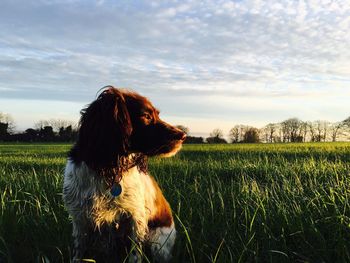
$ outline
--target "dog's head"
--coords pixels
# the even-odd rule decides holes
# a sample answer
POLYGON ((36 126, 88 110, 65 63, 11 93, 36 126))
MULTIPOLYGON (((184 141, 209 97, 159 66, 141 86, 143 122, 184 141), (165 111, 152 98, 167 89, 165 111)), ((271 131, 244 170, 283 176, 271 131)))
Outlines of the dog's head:
POLYGON ((118 156, 126 156, 132 153, 141 153, 147 156, 153 156, 157 155, 166 157, 174 155, 181 147, 182 143, 186 137, 185 133, 160 119, 159 112, 148 99, 136 93, 130 91, 117 89, 112 87, 107 87, 89 106, 81 111, 80 127, 78 141, 76 145, 79 149, 80 154, 80 159, 94 167, 100 167, 113 165, 116 161, 118 156))

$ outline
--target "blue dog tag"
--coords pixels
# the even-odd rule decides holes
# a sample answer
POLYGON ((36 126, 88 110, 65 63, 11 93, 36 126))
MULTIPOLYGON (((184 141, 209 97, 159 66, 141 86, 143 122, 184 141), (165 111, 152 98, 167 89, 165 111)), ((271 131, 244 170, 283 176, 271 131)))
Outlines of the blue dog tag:
POLYGON ((110 191, 112 196, 116 197, 120 195, 122 191, 122 188, 120 184, 118 183, 114 183, 111 189, 111 191, 110 191))

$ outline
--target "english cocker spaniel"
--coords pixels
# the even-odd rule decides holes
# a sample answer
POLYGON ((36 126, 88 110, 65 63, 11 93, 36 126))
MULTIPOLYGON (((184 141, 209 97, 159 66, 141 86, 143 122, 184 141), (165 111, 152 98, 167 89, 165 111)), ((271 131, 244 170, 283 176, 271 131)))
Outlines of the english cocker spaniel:
POLYGON ((96 100, 81 111, 81 115, 78 139, 69 153, 64 175, 63 196, 65 205, 72 219, 74 244, 73 257, 74 262, 81 262, 85 259, 94 260, 98 262, 142 262, 142 253, 151 254, 152 260, 159 262, 169 261, 176 234, 172 212, 156 181, 147 171, 147 157, 155 155, 169 157, 178 152, 186 136, 182 131, 166 123, 159 118, 159 112, 148 99, 134 92, 107 86, 101 93, 96 100))

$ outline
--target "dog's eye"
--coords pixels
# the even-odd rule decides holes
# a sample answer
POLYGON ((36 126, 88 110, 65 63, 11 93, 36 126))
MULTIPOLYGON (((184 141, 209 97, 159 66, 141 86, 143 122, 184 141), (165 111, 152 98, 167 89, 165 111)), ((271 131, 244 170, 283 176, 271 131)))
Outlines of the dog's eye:
POLYGON ((150 114, 146 113, 141 116, 147 120, 152 120, 152 116, 150 114))

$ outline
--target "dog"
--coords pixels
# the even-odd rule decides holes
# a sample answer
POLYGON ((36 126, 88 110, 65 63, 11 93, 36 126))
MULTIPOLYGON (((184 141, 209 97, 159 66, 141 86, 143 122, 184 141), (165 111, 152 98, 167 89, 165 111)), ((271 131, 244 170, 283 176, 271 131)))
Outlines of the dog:
POLYGON ((149 255, 156 262, 168 262, 171 258, 172 249, 174 245, 176 234, 175 226, 170 206, 155 180, 147 171, 147 156, 158 156, 169 157, 175 155, 179 151, 186 136, 184 132, 160 119, 159 112, 148 99, 132 91, 106 86, 95 101, 82 110, 77 141, 69 152, 64 174, 63 193, 63 198, 66 208, 72 219, 74 244, 73 257, 73 262, 81 262, 87 259, 99 262, 142 262, 143 255, 149 255))

